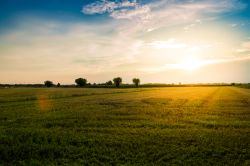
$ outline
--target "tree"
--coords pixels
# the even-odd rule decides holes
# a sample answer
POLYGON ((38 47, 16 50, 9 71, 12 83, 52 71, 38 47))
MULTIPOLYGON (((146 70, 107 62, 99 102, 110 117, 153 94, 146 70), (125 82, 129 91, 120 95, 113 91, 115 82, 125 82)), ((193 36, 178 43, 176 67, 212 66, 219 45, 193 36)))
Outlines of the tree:
POLYGON ((57 85, 57 87, 60 87, 61 86, 59 82, 57 85))
POLYGON ((53 82, 48 80, 44 81, 44 83, 46 87, 50 87, 53 86, 53 82))
POLYGON ((122 78, 121 77, 117 77, 113 79, 113 81, 116 87, 119 87, 122 82, 122 78))
POLYGON ((77 85, 81 87, 86 85, 87 81, 87 80, 83 78, 79 78, 75 80, 75 82, 77 85))
POLYGON ((140 82, 140 79, 138 78, 133 78, 132 80, 136 87, 138 87, 140 82))
POLYGON ((107 80, 106 85, 112 85, 113 84, 111 80, 109 81, 108 82, 107 80))

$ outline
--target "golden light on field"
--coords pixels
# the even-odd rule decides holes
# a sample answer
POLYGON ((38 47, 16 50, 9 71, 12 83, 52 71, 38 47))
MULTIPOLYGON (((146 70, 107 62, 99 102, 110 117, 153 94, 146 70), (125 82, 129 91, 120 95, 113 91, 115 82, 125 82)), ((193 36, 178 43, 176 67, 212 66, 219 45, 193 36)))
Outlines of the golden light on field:
POLYGON ((42 112, 46 112, 50 109, 51 105, 51 104, 47 95, 39 95, 37 96, 38 100, 37 99, 38 103, 38 107, 41 113, 42 112))

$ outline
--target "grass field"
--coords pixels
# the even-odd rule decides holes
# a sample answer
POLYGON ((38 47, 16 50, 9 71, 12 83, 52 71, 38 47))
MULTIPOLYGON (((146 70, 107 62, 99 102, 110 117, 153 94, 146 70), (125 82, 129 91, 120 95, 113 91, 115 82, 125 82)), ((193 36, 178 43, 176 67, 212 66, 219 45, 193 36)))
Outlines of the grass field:
POLYGON ((250 89, 246 89, 234 87, 170 87, 168 88, 110 89, 51 88, 20 88, 0 89, 0 164, 5 165, 112 165, 236 165, 250 165, 250 89))

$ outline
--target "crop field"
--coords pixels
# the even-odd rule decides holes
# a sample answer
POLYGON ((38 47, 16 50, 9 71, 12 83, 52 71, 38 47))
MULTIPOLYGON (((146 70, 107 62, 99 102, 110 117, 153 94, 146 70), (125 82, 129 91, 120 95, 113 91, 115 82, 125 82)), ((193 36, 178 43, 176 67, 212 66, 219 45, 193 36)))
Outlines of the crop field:
POLYGON ((0 89, 0 165, 203 165, 250 165, 250 89, 246 89, 234 87, 169 87, 165 88, 138 88, 118 89, 112 88, 108 89, 82 88, 18 88, 0 89))

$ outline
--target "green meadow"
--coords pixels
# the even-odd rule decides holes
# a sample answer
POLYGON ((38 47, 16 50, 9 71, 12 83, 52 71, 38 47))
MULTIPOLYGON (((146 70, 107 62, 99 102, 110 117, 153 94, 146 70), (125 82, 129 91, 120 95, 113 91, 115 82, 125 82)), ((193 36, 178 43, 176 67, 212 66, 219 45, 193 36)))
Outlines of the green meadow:
POLYGON ((15 88, 0 89, 0 165, 203 165, 250 165, 250 89, 223 86, 219 87, 177 87, 155 88, 129 88, 125 89, 107 88, 15 88))

